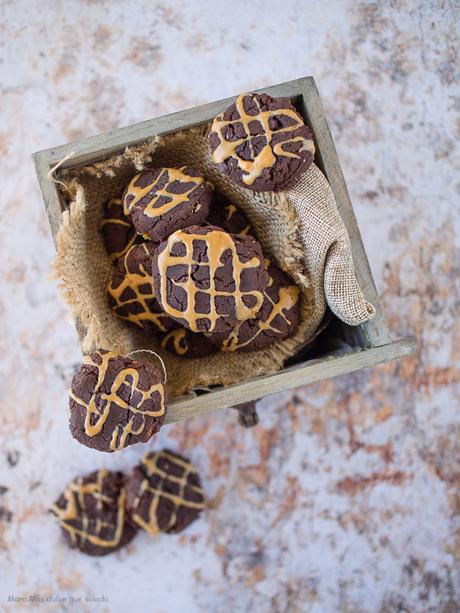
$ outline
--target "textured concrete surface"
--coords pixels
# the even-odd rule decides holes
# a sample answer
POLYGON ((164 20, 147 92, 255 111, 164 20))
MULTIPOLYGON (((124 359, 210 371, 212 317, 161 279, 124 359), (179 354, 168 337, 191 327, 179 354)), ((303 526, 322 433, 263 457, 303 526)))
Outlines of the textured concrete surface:
POLYGON ((0 174, 1 326, 0 557, 0 603, 7 608, 8 596, 68 598, 65 604, 42 603, 42 609, 92 611, 253 611, 454 612, 460 610, 460 429, 459 425, 460 345, 458 149, 460 96, 458 81, 458 4, 444 0, 370 2, 218 1, 195 2, 0 0, 0 174), (96 132, 307 74, 317 77, 376 280, 394 335, 415 334, 420 347, 416 357, 265 399, 260 406, 261 426, 248 432, 240 429, 230 411, 164 429, 151 448, 168 445, 189 455, 201 471, 213 507, 182 536, 138 537, 128 549, 106 559, 95 560, 67 550, 46 508, 72 476, 101 466, 131 467, 146 449, 134 448, 110 458, 86 449, 71 441, 67 427, 66 390, 80 355, 76 336, 48 274, 53 248, 29 153, 96 132), (69 598, 105 597, 105 602, 69 604, 69 598))

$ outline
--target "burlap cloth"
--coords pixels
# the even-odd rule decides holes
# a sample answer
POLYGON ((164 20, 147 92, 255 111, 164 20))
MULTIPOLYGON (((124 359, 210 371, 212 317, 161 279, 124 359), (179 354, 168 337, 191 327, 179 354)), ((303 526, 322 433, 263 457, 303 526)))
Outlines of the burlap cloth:
POLYGON ((313 164, 294 189, 281 193, 255 193, 239 187, 219 172, 211 159, 206 136, 208 125, 151 140, 97 164, 61 173, 60 178, 71 201, 63 216, 57 239, 57 254, 54 265, 55 276, 59 278, 65 301, 70 307, 80 333, 83 352, 88 353, 97 348, 116 350, 124 354, 139 349, 153 350, 160 355, 167 368, 169 397, 181 395, 195 388, 231 384, 278 371, 286 359, 292 356, 312 338, 323 317, 327 303, 336 316, 348 324, 357 325, 371 318, 376 310, 365 299, 355 277, 350 242, 328 183, 319 169, 313 164), (219 353, 202 359, 184 359, 163 351, 155 338, 117 318, 109 307, 106 289, 112 274, 113 266, 105 250, 99 230, 103 204, 107 199, 119 196, 136 171, 150 165, 176 166, 191 164, 202 172, 221 194, 243 209, 253 226, 266 254, 291 276, 302 290, 301 323, 295 335, 266 349, 247 353, 219 353))

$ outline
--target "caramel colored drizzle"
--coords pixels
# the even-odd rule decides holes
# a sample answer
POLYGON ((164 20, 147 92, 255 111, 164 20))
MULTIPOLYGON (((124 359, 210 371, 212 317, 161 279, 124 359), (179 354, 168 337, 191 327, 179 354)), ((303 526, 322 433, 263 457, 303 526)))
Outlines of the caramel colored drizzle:
MULTIPOLYGON (((153 218, 158 217, 187 201, 192 192, 199 186, 204 183, 204 177, 192 177, 185 172, 186 165, 180 168, 163 168, 157 178, 143 188, 135 185, 139 175, 134 176, 127 189, 127 195, 135 196, 131 202, 125 206, 125 213, 129 214, 141 199, 151 192, 167 173, 167 182, 165 186, 154 193, 152 198, 143 211, 146 216, 153 218), (192 183, 192 187, 182 193, 177 194, 168 191, 168 186, 175 181, 182 183, 192 183), (155 204, 162 195, 170 200, 160 206, 156 207, 155 204)), ((198 202, 195 210, 199 210, 200 206, 198 202)))
POLYGON ((164 450, 144 457, 142 461, 147 476, 142 482, 140 490, 133 503, 133 509, 137 509, 143 494, 147 493, 152 494, 147 521, 135 511, 131 515, 136 524, 152 535, 158 535, 161 531, 158 524, 157 511, 161 498, 169 499, 174 505, 174 509, 169 519, 167 527, 162 530, 167 531, 173 528, 177 520, 177 514, 179 507, 184 506, 191 509, 201 510, 205 508, 205 499, 203 489, 188 482, 188 476, 195 471, 191 463, 176 457, 164 450), (159 468, 158 461, 162 457, 166 458, 172 463, 181 468, 183 472, 180 477, 170 474, 159 468), (161 488, 165 480, 175 483, 179 485, 179 494, 173 494, 161 488), (201 502, 187 500, 184 496, 186 487, 201 496, 201 502), (155 488, 150 485, 150 478, 157 474, 160 478, 159 486, 155 488))
MULTIPOLYGON (((137 238, 137 234, 134 230, 132 223, 126 219, 114 217, 107 217, 102 220, 100 227, 102 231, 107 226, 119 225, 120 226, 126 227, 132 230, 132 235, 125 246, 121 251, 109 253, 110 260, 115 260, 123 256, 134 244, 137 238)), ((122 200, 117 198, 113 198, 109 203, 107 208, 109 209, 115 206, 120 207, 120 210, 123 211, 123 207, 122 200)))
POLYGON ((208 332, 213 331, 218 320, 222 316, 217 311, 215 302, 216 297, 228 296, 234 298, 237 320, 242 321, 253 317, 261 307, 263 300, 263 293, 257 290, 242 292, 240 288, 242 271, 260 266, 260 261, 256 256, 245 263, 241 262, 231 235, 221 230, 213 230, 206 234, 191 234, 186 231, 180 230, 171 235, 164 250, 158 254, 158 267, 160 271, 160 289, 161 301, 163 308, 168 315, 187 321, 189 328, 194 332, 200 331, 197 324, 198 320, 207 319, 211 323, 208 332), (181 311, 171 306, 167 301, 168 267, 184 265, 188 268, 185 281, 175 281, 176 285, 184 288, 187 295, 187 306, 185 311, 181 311), (235 283, 235 291, 218 291, 215 286, 215 274, 218 268, 222 266, 221 258, 228 249, 232 252, 233 276, 235 283), (210 275, 210 288, 206 290, 197 288, 192 277, 191 269, 194 264, 209 267, 210 275), (203 314, 195 312, 195 297, 198 292, 208 293, 210 297, 210 313, 203 314), (193 244, 195 240, 206 241, 208 263, 198 262, 193 259, 193 244), (172 247, 178 243, 185 245, 186 252, 184 256, 171 256, 172 247), (242 300, 245 295, 252 295, 256 300, 255 306, 247 307, 242 300))
MULTIPOLYGON (((279 335, 282 331, 274 325, 274 321, 278 315, 284 319, 288 326, 291 323, 285 313, 292 309, 296 304, 299 298, 300 289, 295 285, 280 288, 277 301, 276 302, 265 292, 265 299, 269 301, 271 305, 271 311, 266 321, 258 320, 256 329, 254 334, 243 342, 240 342, 238 336, 240 328, 243 322, 239 323, 231 332, 222 344, 221 351, 235 351, 251 343, 261 334, 266 331, 271 331, 279 335)), ((270 279, 270 285, 274 282, 270 279)))
POLYGON ((63 494, 67 504, 62 509, 55 504, 50 509, 56 515, 62 528, 69 533, 72 543, 76 544, 79 536, 83 544, 87 541, 96 546, 107 548, 117 547, 122 537, 125 521, 125 513, 126 491, 122 487, 116 500, 103 495, 103 483, 108 474, 108 470, 99 470, 97 474, 96 482, 84 483, 81 477, 70 483, 63 494), (117 517, 116 524, 105 522, 99 517, 96 522, 94 534, 89 533, 90 518, 87 513, 85 502, 85 496, 90 496, 96 500, 96 510, 102 514, 104 502, 111 505, 116 503, 117 509, 117 517), (113 535, 111 539, 102 538, 100 535, 103 528, 113 528, 113 535), (80 522, 82 527, 78 528, 70 523, 76 521, 80 522))
POLYGON ((134 414, 126 425, 118 424, 114 430, 110 445, 110 450, 114 451, 124 448, 128 434, 140 435, 145 429, 145 417, 158 417, 165 413, 164 392, 163 383, 152 384, 146 391, 139 389, 139 371, 133 368, 124 368, 116 376, 109 393, 101 392, 101 388, 105 379, 110 359, 119 356, 111 352, 97 354, 102 359, 102 363, 98 364, 88 355, 83 357, 83 364, 94 366, 98 369, 98 380, 88 403, 79 398, 70 390, 69 397, 86 410, 84 426, 86 436, 91 437, 97 436, 101 431, 110 413, 112 402, 119 407, 135 414, 144 415, 144 420, 137 430, 133 430, 134 414), (120 397, 118 393, 123 384, 141 395, 140 407, 148 400, 152 399, 154 392, 158 393, 160 397, 160 406, 158 410, 145 410, 131 406, 120 397), (96 403, 96 395, 98 397, 99 409, 96 403))
POLYGON ((184 328, 179 328, 170 331, 161 341, 161 346, 164 350, 171 339, 172 341, 174 350, 177 355, 185 355, 187 352, 187 347, 186 332, 184 328))
MULTIPOLYGON (((116 303, 114 309, 117 316, 142 327, 145 322, 151 322, 157 326, 161 331, 166 331, 163 321, 165 318, 165 314, 161 312, 156 313, 152 311, 151 307, 148 302, 155 299, 153 292, 153 279, 150 271, 147 271, 141 263, 139 266, 140 272, 136 273, 129 270, 127 259, 130 254, 126 254, 124 263, 125 269, 125 275, 120 284, 116 287, 113 286, 111 281, 108 287, 108 293, 112 296, 116 303), (141 307, 140 312, 123 314, 119 311, 123 308, 128 306, 134 303, 138 303, 141 307), (130 289, 135 293, 134 297, 126 300, 122 300, 122 295, 126 289, 130 289), (139 288, 147 284, 151 285, 152 289, 148 294, 142 293, 139 288)), ((142 247, 147 254, 147 246, 141 243, 142 247)))
POLYGON ((243 173, 242 181, 248 185, 252 185, 257 178, 261 176, 264 170, 272 167, 276 161, 276 157, 300 158, 300 152, 308 151, 314 156, 315 148, 313 140, 300 136, 292 137, 287 140, 272 145, 273 135, 278 132, 292 132, 305 125, 296 111, 291 109, 281 109, 262 111, 256 97, 252 98, 258 108, 258 115, 249 115, 244 108, 244 98, 250 94, 242 94, 237 99, 235 103, 239 115, 239 119, 224 121, 224 113, 220 114, 214 119, 211 130, 219 135, 220 143, 212 154, 213 161, 218 164, 231 157, 235 158, 240 169, 243 173), (260 123, 263 131, 259 136, 265 136, 267 142, 259 153, 255 156, 251 138, 249 124, 256 121, 260 123), (247 135, 235 141, 228 141, 224 138, 223 129, 228 126, 238 124, 242 124, 247 135), (269 124, 270 117, 287 116, 296 121, 293 125, 272 130, 269 124), (244 160, 237 154, 237 148, 247 141, 250 144, 253 160, 244 160), (297 142, 302 143, 297 153, 286 151, 283 146, 297 142))

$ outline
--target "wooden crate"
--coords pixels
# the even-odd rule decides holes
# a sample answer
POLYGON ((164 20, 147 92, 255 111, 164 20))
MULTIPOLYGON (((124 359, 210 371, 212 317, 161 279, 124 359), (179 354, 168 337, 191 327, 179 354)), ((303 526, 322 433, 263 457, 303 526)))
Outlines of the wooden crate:
MULTIPOLYGON (((199 394, 174 399, 169 405, 167 422, 183 420, 193 416, 256 399, 290 388, 349 373, 408 355, 415 351, 415 339, 405 338, 392 341, 378 296, 330 131, 324 113, 319 94, 313 78, 307 77, 259 90, 274 96, 288 96, 301 113, 313 132, 316 146, 315 162, 327 177, 337 202, 338 208, 351 240, 356 274, 367 300, 375 306, 376 314, 373 319, 351 331, 350 327, 340 323, 344 337, 349 338, 352 332, 355 348, 351 351, 339 354, 325 355, 304 361, 289 360, 292 365, 273 375, 261 376, 245 382, 199 394)), ((137 144, 154 135, 162 135, 206 123, 223 110, 233 101, 232 97, 79 140, 75 142, 35 153, 33 157, 53 237, 57 234, 65 204, 55 184, 47 177, 51 168, 72 152, 72 157, 61 164, 62 169, 84 166, 107 158, 113 154, 123 151, 126 146, 137 144)))

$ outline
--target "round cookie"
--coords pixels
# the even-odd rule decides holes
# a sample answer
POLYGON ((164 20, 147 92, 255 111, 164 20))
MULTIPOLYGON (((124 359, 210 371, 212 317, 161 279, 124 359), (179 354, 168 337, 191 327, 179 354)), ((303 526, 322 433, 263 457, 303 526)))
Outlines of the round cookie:
POLYGON ((160 307, 153 293, 153 281, 151 272, 152 266, 152 257, 156 247, 151 240, 131 247, 122 258, 120 258, 115 267, 111 281, 108 287, 109 301, 111 306, 118 317, 128 321, 148 331, 156 332, 160 331, 164 332, 177 327, 177 323, 166 315, 160 307))
POLYGON ((255 318, 239 323, 227 334, 217 335, 210 335, 210 341, 215 344, 223 351, 252 351, 265 348, 294 334, 298 328, 300 316, 300 290, 287 275, 276 266, 265 260, 270 278, 269 283, 264 293, 264 300, 260 310, 255 318))
POLYGON ((54 504, 50 510, 57 518, 63 533, 64 537, 71 547, 76 548, 87 554, 95 556, 103 556, 119 549, 130 542, 137 532, 138 528, 129 521, 126 512, 126 490, 124 486, 124 478, 122 472, 112 472, 105 470, 100 470, 83 477, 79 477, 72 481, 54 504))
POLYGON ((288 98, 273 98, 266 94, 250 94, 241 94, 224 112, 214 119, 209 137, 213 161, 219 166, 219 170, 243 187, 257 191, 281 191, 292 187, 313 161, 315 150, 311 132, 288 98))
POLYGON ((157 535, 161 532, 174 533, 181 532, 197 518, 206 505, 206 501, 199 476, 190 461, 179 455, 167 450, 152 452, 144 456, 141 462, 133 471, 126 481, 127 497, 127 508, 132 522, 152 535, 157 535))
POLYGON ((166 410, 163 376, 159 368, 150 362, 144 362, 110 352, 100 351, 84 357, 82 365, 73 378, 69 398, 70 415, 69 426, 73 437, 82 444, 100 451, 113 452, 135 443, 146 442, 158 431, 164 422, 166 410))
POLYGON ((130 218, 124 214, 122 200, 118 198, 113 198, 104 205, 104 216, 101 225, 101 230, 106 250, 111 259, 115 260, 122 256, 140 238, 137 234, 130 218))
POLYGON ((217 200, 215 200, 211 206, 207 220, 211 225, 219 227, 229 233, 234 234, 253 235, 254 233, 248 220, 240 208, 233 204, 229 203, 225 204, 217 200))
POLYGON ((223 333, 240 321, 254 317, 262 306, 263 294, 268 282, 268 277, 260 244, 253 237, 241 235, 233 235, 213 226, 200 227, 193 226, 184 230, 177 231, 158 247, 152 260, 155 296, 166 314, 193 332, 223 333))
POLYGON ((206 218, 208 214, 213 192, 213 188, 198 171, 188 165, 178 168, 163 168, 145 169, 133 178, 126 189, 123 198, 123 203, 125 214, 130 214, 137 232, 145 237, 149 237, 154 241, 159 242, 165 239, 174 231, 193 225, 202 223, 206 218))
POLYGON ((190 330, 181 327, 170 331, 162 336, 161 341, 161 348, 180 357, 189 358, 197 358, 206 357, 217 352, 217 348, 204 334, 191 332, 190 330))

